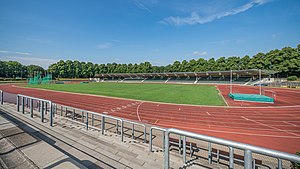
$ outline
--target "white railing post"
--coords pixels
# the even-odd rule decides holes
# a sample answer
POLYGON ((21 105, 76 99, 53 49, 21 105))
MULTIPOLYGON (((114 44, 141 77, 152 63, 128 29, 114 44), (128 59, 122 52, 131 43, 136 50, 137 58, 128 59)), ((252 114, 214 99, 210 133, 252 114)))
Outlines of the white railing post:
POLYGON ((121 126, 121 140, 123 143, 124 139, 124 123, 122 119, 120 120, 121 126))
POLYGON ((165 133, 165 143, 164 158, 164 169, 169 169, 170 167, 169 163, 170 165, 169 150, 169 129, 167 129, 167 131, 165 133))
POLYGON ((1 98, 1 105, 3 105, 4 99, 4 95, 2 90, 0 90, 1 98))
POLYGON ((33 118, 33 99, 30 99, 30 110, 31 118, 33 118))
POLYGON ((25 112, 25 104, 24 106, 25 102, 25 97, 23 95, 22 100, 22 104, 21 108, 23 115, 25 112))
POLYGON ((20 110, 19 105, 20 100, 20 96, 18 94, 17 96, 17 112, 21 111, 20 110))
POLYGON ((102 135, 104 135, 105 125, 105 116, 102 115, 102 119, 101 123, 102 127, 101 126, 102 135))
POLYGON ((49 102, 50 106, 50 114, 49 112, 50 116, 50 125, 52 128, 53 124, 53 104, 50 100, 49 102))
POLYGON ((245 150, 244 153, 244 169, 252 169, 252 152, 249 150, 245 150))
POLYGON ((234 149, 231 147, 229 147, 229 169, 234 169, 234 149))

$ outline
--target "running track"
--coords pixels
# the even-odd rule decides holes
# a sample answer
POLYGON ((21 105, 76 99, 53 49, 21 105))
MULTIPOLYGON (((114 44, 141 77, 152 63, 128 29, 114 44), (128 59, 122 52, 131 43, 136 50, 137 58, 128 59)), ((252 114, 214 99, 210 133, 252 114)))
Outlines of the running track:
MULTIPOLYGON (((276 104, 262 103, 240 102, 232 101, 227 95, 229 91, 228 85, 218 85, 216 86, 220 91, 229 106, 195 106, 168 104, 130 100, 107 97, 60 92, 35 89, 31 89, 19 87, 12 85, 0 85, 0 90, 11 93, 18 94, 22 94, 50 100, 56 103, 101 113, 106 111, 110 115, 143 122, 169 128, 177 128, 208 135, 255 145, 287 152, 294 153, 300 150, 300 90, 293 89, 273 88, 268 89, 276 92, 276 104)), ((234 93, 258 93, 258 87, 233 86, 234 93)))

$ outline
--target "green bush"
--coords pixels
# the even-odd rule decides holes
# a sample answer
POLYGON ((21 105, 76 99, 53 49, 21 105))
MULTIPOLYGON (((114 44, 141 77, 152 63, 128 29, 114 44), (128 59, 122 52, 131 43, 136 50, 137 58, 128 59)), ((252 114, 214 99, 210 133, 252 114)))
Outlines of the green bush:
MULTIPOLYGON (((299 163, 291 162, 291 168, 294 169, 300 169, 300 164, 299 163)), ((300 157, 300 151, 295 154, 298 155, 299 155, 300 157)))
POLYGON ((287 80, 290 81, 294 81, 298 80, 298 77, 296 76, 291 76, 287 77, 287 80))

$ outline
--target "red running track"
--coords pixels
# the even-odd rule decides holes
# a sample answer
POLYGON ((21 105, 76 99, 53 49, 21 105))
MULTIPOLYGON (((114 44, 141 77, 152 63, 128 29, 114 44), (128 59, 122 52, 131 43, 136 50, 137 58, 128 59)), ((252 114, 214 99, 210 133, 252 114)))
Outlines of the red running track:
MULTIPOLYGON (((233 101, 227 96, 229 89, 229 85, 217 85, 218 88, 229 106, 198 106, 171 104, 156 103, 99 96, 87 95, 26 88, 19 87, 12 85, 0 85, 0 90, 11 93, 28 95, 50 100, 56 103, 101 113, 106 111, 110 115, 138 121, 163 127, 183 129, 189 131, 227 139, 287 152, 294 153, 300 150, 300 90, 293 89, 273 88, 267 88, 267 90, 272 90, 276 92, 276 104, 233 101)), ((259 87, 239 86, 233 86, 234 93, 259 93, 259 87)))

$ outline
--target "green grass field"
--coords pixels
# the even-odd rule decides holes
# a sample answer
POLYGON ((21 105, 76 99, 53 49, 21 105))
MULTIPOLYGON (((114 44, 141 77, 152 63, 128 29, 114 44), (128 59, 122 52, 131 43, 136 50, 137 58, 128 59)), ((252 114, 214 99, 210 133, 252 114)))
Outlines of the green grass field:
POLYGON ((27 85, 27 87, 38 88, 69 92, 90 94, 116 97, 149 101, 169 103, 187 104, 202 105, 225 105, 225 104, 218 92, 214 86, 196 85, 165 84, 140 84, 118 83, 88 83, 84 84, 67 84, 31 85, 27 85))

